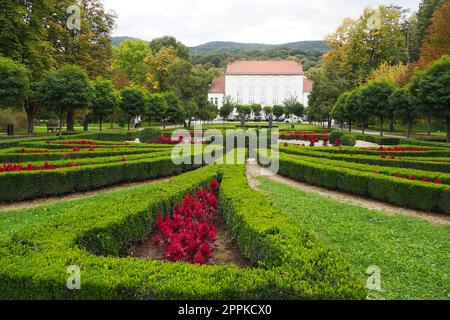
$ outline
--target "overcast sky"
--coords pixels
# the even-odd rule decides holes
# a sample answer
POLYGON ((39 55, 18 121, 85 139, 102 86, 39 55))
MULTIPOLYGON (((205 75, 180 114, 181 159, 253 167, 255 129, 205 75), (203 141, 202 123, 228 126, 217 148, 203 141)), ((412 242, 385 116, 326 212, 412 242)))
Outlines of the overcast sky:
POLYGON ((212 41, 225 41, 278 44, 303 40, 320 40, 327 34, 332 33, 345 17, 357 18, 365 7, 393 3, 417 11, 419 4, 419 0, 269 0, 223 0, 219 1, 211 0, 103 0, 107 9, 115 11, 118 16, 117 27, 114 32, 113 36, 129 36, 148 40, 165 35, 172 35, 188 46, 193 46, 212 41))

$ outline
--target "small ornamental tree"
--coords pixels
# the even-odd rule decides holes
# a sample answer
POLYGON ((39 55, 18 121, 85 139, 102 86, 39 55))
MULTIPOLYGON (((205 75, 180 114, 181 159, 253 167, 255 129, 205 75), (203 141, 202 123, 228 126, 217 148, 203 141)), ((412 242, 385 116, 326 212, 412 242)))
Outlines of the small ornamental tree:
POLYGON ((161 126, 165 127, 164 120, 165 122, 165 117, 168 107, 166 100, 163 94, 162 94, 156 93, 158 94, 149 94, 148 96, 146 108, 146 114, 149 118, 150 119, 154 119, 159 122, 161 126))
POLYGON ((272 128, 273 124, 273 107, 269 106, 267 106, 263 108, 263 110, 265 114, 268 119, 269 123, 269 128, 272 128))
POLYGON ((333 118, 341 123, 341 129, 345 128, 344 127, 344 122, 349 119, 346 113, 346 107, 347 99, 349 95, 349 93, 343 93, 338 99, 333 108, 332 109, 331 113, 333 118))
MULTIPOLYGON (((92 87, 86 71, 77 66, 68 65, 58 70, 51 71, 44 80, 39 90, 39 95, 41 104, 56 112, 59 118, 60 133, 61 133, 63 120, 65 114, 74 113, 77 108, 84 108, 90 105, 92 98, 92 87)), ((67 130, 69 131, 73 129, 73 124, 67 123, 67 130)), ((74 118, 68 116, 68 120, 72 119, 74 118)))
POLYGON ((237 112, 239 113, 241 120, 241 127, 245 127, 246 117, 251 115, 252 111, 252 109, 250 105, 238 105, 237 108, 237 112))
POLYGON ((285 113, 290 115, 290 116, 294 115, 298 117, 302 117, 304 115, 305 109, 305 108, 302 103, 299 102, 296 96, 291 96, 283 102, 285 109, 285 113))
POLYGON ((30 87, 29 73, 27 69, 24 65, 17 63, 10 59, 0 56, 0 107, 9 107, 21 109, 27 97, 30 87))
POLYGON ((284 106, 280 105, 274 105, 273 108, 272 112, 275 117, 278 118, 282 117, 286 112, 284 106))
POLYGON ((345 105, 345 113, 347 117, 349 124, 349 132, 353 131, 352 130, 352 123, 357 120, 360 116, 359 111, 359 93, 358 89, 354 89, 354 90, 348 92, 348 94, 345 105))
POLYGON ((219 110, 219 116, 222 117, 222 118, 225 123, 225 120, 229 118, 230 116, 234 111, 236 107, 236 105, 230 96, 225 96, 222 107, 219 110))
POLYGON ((390 105, 394 110, 395 117, 403 121, 407 124, 407 137, 410 138, 412 131, 412 126, 414 121, 420 114, 420 109, 415 103, 414 105, 410 90, 407 86, 402 88, 397 88, 390 96, 388 101, 390 105))
MULTIPOLYGON (((163 96, 166 101, 167 105, 167 108, 165 116, 166 120, 171 121, 176 125, 177 123, 182 122, 185 118, 183 108, 181 104, 181 102, 176 95, 172 92, 166 92, 163 96)), ((191 103, 192 103, 196 104, 195 100, 191 100, 190 104, 191 103)))
POLYGON ((95 81, 93 85, 92 105, 93 111, 97 117, 99 121, 99 128, 101 132, 103 123, 105 118, 112 115, 118 109, 120 101, 120 94, 116 91, 112 82, 101 77, 98 77, 95 81))
POLYGON ((262 110, 262 108, 260 104, 252 104, 251 107, 253 114, 256 117, 260 117, 262 110))
POLYGON ((146 97, 147 99, 145 92, 141 88, 135 87, 129 87, 121 90, 120 93, 121 97, 120 108, 124 114, 128 123, 128 130, 130 130, 130 123, 132 118, 139 116, 145 113, 146 104, 147 104, 146 97))
POLYGON ((447 142, 450 143, 450 55, 445 55, 434 62, 422 72, 417 73, 413 79, 411 86, 411 90, 413 97, 418 104, 424 106, 424 115, 442 119, 446 122, 447 142))
POLYGON ((388 100, 394 89, 393 85, 386 81, 371 81, 365 85, 360 88, 360 99, 359 101, 360 115, 363 122, 363 133, 364 133, 366 121, 370 116, 375 116, 379 118, 380 124, 380 135, 383 136, 384 130, 384 120, 387 118, 392 119, 393 111, 390 107, 388 100))

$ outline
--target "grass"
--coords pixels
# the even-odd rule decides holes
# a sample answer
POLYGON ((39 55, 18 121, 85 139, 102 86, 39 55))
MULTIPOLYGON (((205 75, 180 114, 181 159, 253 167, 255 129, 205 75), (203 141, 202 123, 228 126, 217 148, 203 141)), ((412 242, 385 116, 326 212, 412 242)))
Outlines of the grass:
POLYGON ((374 265, 381 267, 382 293, 371 292, 370 297, 380 299, 450 299, 450 227, 434 225, 421 219, 384 213, 370 210, 354 205, 347 204, 308 192, 302 191, 290 186, 272 181, 266 178, 260 178, 262 191, 268 196, 270 201, 283 210, 294 222, 315 230, 321 239, 343 254, 362 278, 367 279, 366 271, 369 266, 374 265))

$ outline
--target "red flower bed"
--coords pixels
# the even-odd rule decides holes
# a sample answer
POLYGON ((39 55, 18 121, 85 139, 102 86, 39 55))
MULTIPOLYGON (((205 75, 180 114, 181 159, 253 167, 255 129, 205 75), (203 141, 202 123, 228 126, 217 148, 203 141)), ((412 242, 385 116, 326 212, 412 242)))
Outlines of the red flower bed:
POLYGON ((209 262, 212 257, 212 253, 215 248, 215 239, 217 235, 217 231, 214 225, 217 203, 217 192, 220 183, 213 179, 210 183, 210 189, 197 190, 196 194, 190 194, 186 195, 182 202, 176 204, 173 210, 172 216, 167 215, 164 220, 161 212, 158 216, 158 232, 155 238, 154 245, 163 247, 164 257, 172 261, 183 261, 194 264, 204 264, 209 262))
MULTIPOLYGON (((432 182, 436 184, 442 184, 442 180, 438 178, 437 178, 433 180, 427 177, 425 177, 420 180, 420 181, 425 182, 431 183, 432 182)), ((418 178, 417 177, 413 175, 408 177, 407 176, 403 177, 400 173, 396 173, 395 175, 394 173, 394 177, 402 179, 408 179, 413 181, 417 181, 418 178)))
POLYGON ((29 150, 22 148, 24 149, 21 149, 20 153, 25 154, 29 153, 36 154, 49 153, 49 150, 29 150))
POLYGON ((167 135, 162 135, 164 136, 160 136, 156 137, 157 142, 163 144, 178 144, 183 142, 183 136, 181 136, 177 139, 179 140, 172 140, 172 138, 171 137, 167 135))
MULTIPOLYGON (((33 164, 29 164, 26 166, 21 165, 23 164, 15 164, 7 163, 9 164, 4 163, 2 167, 0 167, 0 173, 5 172, 12 172, 31 171, 52 170, 54 170, 60 168, 64 168, 64 166, 57 166, 53 164, 46 162, 45 162, 43 166, 33 166, 33 164)), ((80 166, 80 164, 76 163, 72 163, 66 166, 69 168, 76 167, 80 166)))
POLYGON ((379 151, 398 152, 417 152, 430 151, 434 149, 429 148, 401 148, 397 146, 393 147, 384 147, 382 146, 378 148, 360 148, 363 150, 379 151))
POLYGON ((319 142, 320 140, 329 141, 329 134, 327 133, 321 133, 301 132, 289 132, 291 133, 281 134, 279 135, 279 139, 282 140, 300 140, 314 142, 319 142))

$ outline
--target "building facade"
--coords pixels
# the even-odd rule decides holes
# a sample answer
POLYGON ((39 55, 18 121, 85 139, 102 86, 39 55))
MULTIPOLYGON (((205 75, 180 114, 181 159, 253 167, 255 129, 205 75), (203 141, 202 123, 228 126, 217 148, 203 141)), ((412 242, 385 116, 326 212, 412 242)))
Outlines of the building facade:
POLYGON ((209 101, 220 108, 222 106, 224 97, 229 95, 236 104, 258 104, 265 106, 281 105, 288 98, 293 97, 306 106, 308 105, 308 99, 309 95, 312 90, 313 82, 305 77, 301 63, 293 61, 236 61, 228 65, 224 75, 215 79, 212 84, 208 96, 209 101))

